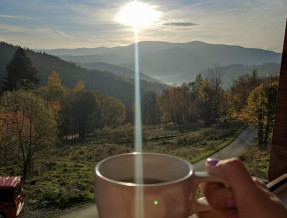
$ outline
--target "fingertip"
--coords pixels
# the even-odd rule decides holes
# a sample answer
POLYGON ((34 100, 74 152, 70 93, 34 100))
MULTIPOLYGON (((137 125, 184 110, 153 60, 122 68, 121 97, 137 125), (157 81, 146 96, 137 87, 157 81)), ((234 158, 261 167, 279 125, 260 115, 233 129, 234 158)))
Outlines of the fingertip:
POLYGON ((230 198, 232 199, 228 199, 226 202, 227 209, 228 208, 236 208, 236 202, 234 198, 230 198))
POLYGON ((206 164, 212 166, 216 166, 219 162, 221 160, 216 159, 208 158, 206 164))
POLYGON ((205 164, 206 171, 211 175, 219 177, 220 177, 224 176, 220 174, 222 174, 219 166, 220 166, 222 161, 217 159, 208 158, 205 164))
POLYGON ((233 214, 231 214, 227 217, 230 218, 239 218, 239 216, 235 213, 233 214))

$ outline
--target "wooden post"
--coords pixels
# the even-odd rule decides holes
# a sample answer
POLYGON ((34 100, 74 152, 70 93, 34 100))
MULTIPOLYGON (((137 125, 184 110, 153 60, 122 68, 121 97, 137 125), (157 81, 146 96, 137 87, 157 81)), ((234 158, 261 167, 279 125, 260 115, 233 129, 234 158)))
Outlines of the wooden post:
POLYGON ((275 119, 274 124, 272 141, 270 158, 269 167, 268 177, 270 181, 271 181, 280 176, 284 173, 287 173, 287 21, 286 19, 285 35, 283 49, 281 65, 279 83, 277 98, 276 106, 275 119))

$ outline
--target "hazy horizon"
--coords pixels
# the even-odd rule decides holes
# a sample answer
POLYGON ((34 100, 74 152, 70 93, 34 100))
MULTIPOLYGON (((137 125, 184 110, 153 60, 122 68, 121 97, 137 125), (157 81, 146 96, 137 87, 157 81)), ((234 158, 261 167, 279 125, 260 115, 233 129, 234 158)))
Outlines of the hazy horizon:
MULTIPOLYGON (((139 41, 162 41, 174 43, 183 43, 193 41, 200 41, 212 44, 236 45, 248 48, 257 48, 269 50, 281 53, 286 21, 287 5, 285 0, 244 0, 240 1, 230 0, 215 1, 209 0, 148 0, 140 2, 148 4, 156 10, 160 11, 162 15, 158 21, 149 26, 139 30, 139 41)), ((115 17, 123 6, 132 1, 114 0, 107 1, 103 0, 94 1, 86 0, 81 1, 71 0, 54 0, 50 1, 40 0, 28 0, 24 1, 8 0, 1 0, 0 17, 0 40, 11 44, 34 49, 88 48, 126 46, 134 43, 134 37, 133 28, 122 25, 116 22, 115 17)))
MULTIPOLYGON (((137 43, 150 42, 157 42, 172 43, 177 44, 175 43, 182 44, 194 42, 200 42, 212 45, 222 45, 233 46, 237 46, 250 49, 260 49, 270 51, 277 53, 282 53, 282 51, 273 51, 268 49, 264 49, 256 47, 247 47, 239 45, 233 44, 213 43, 209 43, 202 41, 195 40, 195 41, 180 42, 176 42, 160 41, 154 41, 150 40, 152 41, 140 41, 137 43)), ((81 49, 91 49, 104 48, 108 48, 125 47, 130 46, 134 44, 134 42, 129 44, 124 45, 114 46, 106 46, 88 47, 82 47, 68 48, 62 47, 49 49, 37 48, 30 48, 28 49, 37 50, 59 50, 64 49, 62 50, 68 49, 66 50, 81 49)), ((283 49, 283 45, 282 43, 282 47, 283 49)))

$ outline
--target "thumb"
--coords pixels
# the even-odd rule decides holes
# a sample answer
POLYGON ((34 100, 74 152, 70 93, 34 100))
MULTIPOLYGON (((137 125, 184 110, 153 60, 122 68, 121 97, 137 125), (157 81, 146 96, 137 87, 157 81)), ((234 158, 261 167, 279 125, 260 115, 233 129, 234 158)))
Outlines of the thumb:
POLYGON ((266 193, 267 190, 264 190, 258 187, 251 177, 241 161, 237 159, 230 159, 221 161, 209 159, 206 163, 206 168, 208 172, 212 175, 223 179, 228 182, 233 192, 235 199, 238 217, 251 218, 259 218, 282 217, 286 217, 286 209, 280 204, 278 198, 276 201, 276 197, 270 193, 266 193))

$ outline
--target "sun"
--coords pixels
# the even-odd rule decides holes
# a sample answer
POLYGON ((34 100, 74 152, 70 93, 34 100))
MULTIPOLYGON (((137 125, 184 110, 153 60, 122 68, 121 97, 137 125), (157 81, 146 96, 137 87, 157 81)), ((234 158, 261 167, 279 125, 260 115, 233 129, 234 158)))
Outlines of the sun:
POLYGON ((161 15, 161 12, 152 8, 149 4, 142 3, 135 1, 136 2, 129 3, 123 7, 117 15, 116 17, 116 21, 126 26, 141 27, 148 26, 150 25, 159 19, 161 15))

